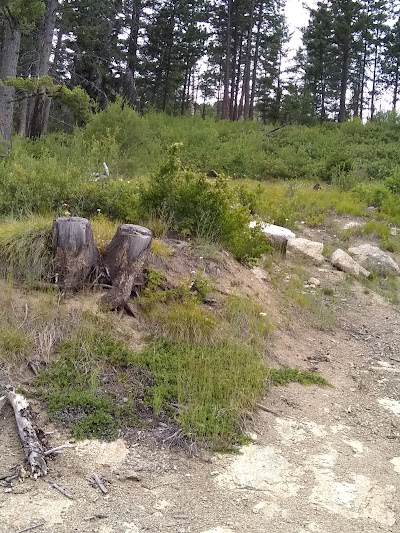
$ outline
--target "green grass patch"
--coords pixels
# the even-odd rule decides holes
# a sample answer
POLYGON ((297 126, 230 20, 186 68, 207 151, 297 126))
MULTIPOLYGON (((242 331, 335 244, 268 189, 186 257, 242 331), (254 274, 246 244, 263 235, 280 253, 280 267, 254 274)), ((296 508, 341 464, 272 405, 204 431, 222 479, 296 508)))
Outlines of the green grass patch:
POLYGON ((28 357, 31 352, 34 345, 34 340, 30 334, 10 324, 5 321, 1 320, 0 331, 0 346, 1 360, 14 364, 21 362, 28 357))
POLYGON ((26 219, 14 220, 6 220, 0 223, 0 277, 13 279, 17 281, 29 283, 48 278, 50 271, 52 257, 51 252, 52 220, 50 217, 34 216, 26 219))
POLYGON ((317 288, 313 290, 305 287, 310 276, 307 268, 299 262, 294 264, 284 271, 280 268, 276 268, 276 265, 268 260, 264 263, 266 268, 270 273, 273 286, 281 293, 286 310, 313 327, 322 331, 331 331, 335 329, 336 325, 335 300, 336 294, 332 288, 325 290, 317 288))
POLYGON ((237 343, 243 343, 264 353, 268 352, 268 346, 274 327, 263 307, 252 299, 247 297, 236 295, 230 295, 227 298, 223 315, 224 319, 229 323, 229 331, 226 333, 228 338, 236 339, 237 343))
POLYGON ((109 335, 96 332, 82 330, 71 340, 63 342, 57 348, 58 359, 50 364, 36 379, 35 386, 40 396, 45 400, 51 417, 69 427, 76 438, 92 438, 113 439, 118 435, 118 431, 125 426, 139 421, 135 411, 142 400, 145 385, 149 382, 149 376, 142 371, 136 363, 136 354, 126 346, 109 335))
POLYGON ((373 273, 367 279, 363 281, 367 289, 377 293, 384 297, 396 306, 400 306, 400 280, 398 276, 391 275, 383 277, 373 273))
POLYGON ((240 418, 243 410, 253 408, 263 389, 265 370, 261 354, 248 346, 225 341, 211 343, 205 337, 197 342, 182 338, 180 332, 174 341, 156 340, 140 353, 135 352, 108 333, 100 334, 96 331, 83 329, 71 339, 60 344, 57 349, 57 358, 38 377, 35 385, 38 393, 46 403, 51 417, 67 425, 76 438, 93 437, 108 439, 114 438, 121 428, 147 422, 142 413, 180 424, 183 436, 205 441, 217 447, 228 447, 242 441, 240 418))
POLYGON ((212 345, 200 344, 172 343, 158 339, 139 355, 139 361, 149 369, 155 381, 154 385, 149 392, 154 411, 168 410, 170 405, 175 403, 179 406, 176 418, 185 435, 209 441, 219 448, 239 443, 243 437, 239 423, 242 410, 253 408, 263 389, 264 384, 265 370, 260 354, 246 346, 230 343, 226 341, 212 345))
POLYGON ((328 386, 329 382, 318 372, 303 370, 296 368, 285 366, 280 368, 269 368, 267 374, 267 379, 273 384, 277 386, 285 386, 294 382, 307 386, 311 385, 328 386))

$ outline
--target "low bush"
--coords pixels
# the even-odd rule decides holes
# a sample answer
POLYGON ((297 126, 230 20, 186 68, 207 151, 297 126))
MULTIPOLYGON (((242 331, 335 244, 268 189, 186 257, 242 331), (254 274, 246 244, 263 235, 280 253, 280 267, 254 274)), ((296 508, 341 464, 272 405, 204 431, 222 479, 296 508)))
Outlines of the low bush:
POLYGON ((188 237, 199 237, 210 241, 219 242, 230 250, 238 260, 245 261, 258 257, 269 249, 259 228, 249 228, 250 218, 250 211, 249 207, 238 202, 238 194, 235 189, 229 186, 227 179, 221 177, 212 182, 203 174, 182 169, 181 161, 178 155, 180 144, 175 144, 171 146, 169 158, 159 171, 150 178, 148 186, 143 188, 139 196, 139 211, 143 220, 152 215, 160 219, 168 220, 170 225, 169 230, 188 237))

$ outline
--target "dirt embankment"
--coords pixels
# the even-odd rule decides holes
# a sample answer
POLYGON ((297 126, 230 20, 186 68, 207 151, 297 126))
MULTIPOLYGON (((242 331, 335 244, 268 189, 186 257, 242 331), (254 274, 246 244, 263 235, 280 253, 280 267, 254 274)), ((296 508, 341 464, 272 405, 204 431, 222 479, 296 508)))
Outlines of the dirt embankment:
MULTIPOLYGON (((36 531, 50 533, 92 532, 103 533, 171 532, 184 533, 256 533, 270 531, 276 533, 336 533, 342 529, 350 533, 398 532, 400 520, 399 488, 400 476, 400 319, 398 311, 382 297, 367 291, 356 282, 348 284, 330 269, 310 268, 310 275, 319 277, 322 285, 337 286, 340 296, 335 303, 336 327, 328 332, 315 329, 309 321, 288 312, 277 288, 272 287, 270 274, 260 268, 251 271, 227 259, 207 262, 205 266, 219 281, 220 295, 237 288, 260 301, 277 325, 271 350, 272 358, 287 365, 320 370, 333 386, 328 388, 304 387, 296 384, 268 389, 262 402, 276 414, 258 411, 247 422, 247 430, 254 442, 236 455, 203 453, 194 457, 148 437, 145 431, 137 431, 129 442, 120 439, 112 443, 82 442, 50 462, 49 479, 69 489, 75 497, 70 500, 50 486, 45 479, 20 483, 10 492, 0 489, 0 533, 13 533, 40 524, 36 531), (105 479, 109 494, 103 496, 87 479, 95 472, 105 479)), ((14 425, 11 409, 7 406, 1 414, 2 436, 0 442, 1 472, 24 460, 14 425)), ((182 256, 169 268, 170 276, 182 276, 204 260, 182 256)), ((47 432, 50 445, 68 442, 68 436, 43 419, 43 429, 47 432)))

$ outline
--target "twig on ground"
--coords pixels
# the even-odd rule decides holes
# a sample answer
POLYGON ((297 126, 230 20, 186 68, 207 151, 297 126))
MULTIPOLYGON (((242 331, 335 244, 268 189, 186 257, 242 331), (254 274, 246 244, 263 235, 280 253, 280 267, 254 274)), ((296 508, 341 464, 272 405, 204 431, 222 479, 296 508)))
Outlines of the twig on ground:
POLYGON ((2 396, 1 398, 0 396, 0 413, 5 404, 7 399, 6 396, 2 396))
POLYGON ((30 531, 36 529, 45 525, 45 522, 41 522, 41 523, 31 526, 29 526, 23 529, 16 532, 17 533, 24 533, 28 531, 30 531))
POLYGON ((108 515, 100 514, 101 513, 90 516, 86 518, 84 518, 84 521, 92 521, 100 519, 104 519, 108 518, 108 515))
POLYGON ((44 455, 47 456, 54 454, 58 454, 61 453, 62 450, 68 448, 74 448, 77 446, 74 444, 64 444, 50 449, 44 452, 44 455))
POLYGON ((68 498, 72 500, 74 499, 74 497, 69 491, 69 490, 63 487, 55 482, 48 480, 50 481, 48 481, 51 486, 60 492, 68 498))
POLYGON ((261 410, 265 412, 269 413, 275 416, 279 417, 280 415, 274 411, 268 408, 262 404, 258 403, 256 403, 256 407, 261 410))
POLYGON ((97 474, 93 474, 90 480, 92 484, 97 485, 97 486, 103 494, 108 494, 109 491, 108 490, 103 483, 103 482, 101 479, 97 474))
POLYGON ((19 325, 17 329, 18 329, 22 328, 26 321, 27 321, 28 315, 28 305, 29 304, 25 303, 25 313, 24 318, 20 325, 19 325))

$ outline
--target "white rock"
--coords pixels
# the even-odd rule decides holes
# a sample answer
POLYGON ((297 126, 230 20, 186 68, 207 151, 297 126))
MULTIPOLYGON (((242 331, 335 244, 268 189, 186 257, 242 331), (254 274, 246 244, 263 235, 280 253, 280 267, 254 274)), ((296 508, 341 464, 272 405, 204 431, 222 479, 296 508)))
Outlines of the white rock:
POLYGON ((356 277, 360 277, 362 276, 367 277, 371 274, 351 257, 351 256, 341 249, 337 249, 331 256, 331 262, 333 266, 344 272, 346 272, 356 277))
POLYGON ((385 275, 389 274, 400 275, 400 267, 391 257, 391 256, 377 247, 369 244, 364 244, 356 247, 349 248, 349 253, 365 268, 380 274, 385 275))
POLYGON ((231 529, 226 528, 222 527, 215 527, 215 528, 205 531, 201 532, 204 533, 233 533, 235 532, 231 529))
POLYGON ((312 286, 317 287, 319 287, 321 285, 321 281, 318 279, 313 277, 309 279, 307 283, 312 286))
POLYGON ((324 245, 320 242, 312 241, 302 238, 290 238, 287 242, 287 251, 288 255, 298 255, 310 260, 315 264, 320 265, 324 263, 325 259, 322 254, 324 245))
POLYGON ((283 227, 272 224, 262 222, 252 221, 249 226, 252 228, 260 225, 261 230, 270 240, 274 244, 282 245, 286 245, 289 238, 294 238, 296 237, 295 233, 288 229, 283 227))
POLYGON ((354 221, 349 221, 351 222, 347 222, 343 227, 343 230, 353 229, 354 228, 362 226, 362 223, 354 221))

